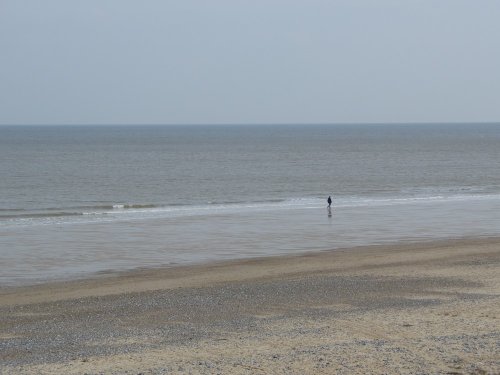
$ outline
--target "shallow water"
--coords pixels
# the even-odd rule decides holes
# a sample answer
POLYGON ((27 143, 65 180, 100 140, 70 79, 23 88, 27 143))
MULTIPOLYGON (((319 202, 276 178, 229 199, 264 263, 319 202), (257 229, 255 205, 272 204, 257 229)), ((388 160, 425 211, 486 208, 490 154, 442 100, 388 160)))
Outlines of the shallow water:
POLYGON ((247 211, 231 210, 173 217, 112 220, 106 222, 88 222, 3 228, 1 232, 3 249, 0 281, 2 285, 31 283, 49 279, 82 277, 96 272, 197 263, 209 261, 307 252, 374 244, 480 236, 500 236, 500 196, 490 196, 471 199, 436 199, 400 202, 385 201, 370 205, 341 205, 334 207, 330 218, 324 205, 318 202, 298 207, 262 207, 247 211))

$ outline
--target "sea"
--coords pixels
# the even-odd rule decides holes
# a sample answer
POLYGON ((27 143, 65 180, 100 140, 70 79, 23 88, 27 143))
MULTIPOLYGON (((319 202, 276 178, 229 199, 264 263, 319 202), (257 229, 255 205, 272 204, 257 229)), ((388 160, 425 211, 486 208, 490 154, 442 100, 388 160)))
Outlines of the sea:
POLYGON ((85 278, 128 270, 196 264, 246 258, 296 254, 354 248, 358 246, 500 236, 500 124, 465 124, 254 125, 118 126, 0 126, 0 287, 33 284, 50 281, 85 278), (333 199, 332 210, 327 209, 328 195, 333 199))

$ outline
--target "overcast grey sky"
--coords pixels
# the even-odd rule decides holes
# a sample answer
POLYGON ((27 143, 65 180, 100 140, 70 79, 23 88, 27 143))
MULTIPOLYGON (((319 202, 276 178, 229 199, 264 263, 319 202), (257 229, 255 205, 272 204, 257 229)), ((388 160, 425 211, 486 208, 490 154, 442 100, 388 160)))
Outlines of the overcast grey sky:
POLYGON ((494 0, 301 0, 42 0, 0 0, 0 124, 91 124, 294 123, 500 121, 500 0, 494 0))

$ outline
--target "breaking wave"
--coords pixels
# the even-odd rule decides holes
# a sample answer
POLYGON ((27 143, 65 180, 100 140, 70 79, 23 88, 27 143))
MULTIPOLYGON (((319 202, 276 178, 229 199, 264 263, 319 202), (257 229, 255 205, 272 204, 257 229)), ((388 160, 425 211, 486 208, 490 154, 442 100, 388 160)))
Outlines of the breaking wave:
MULTIPOLYGON (((0 225, 7 224, 41 224, 79 222, 90 222, 157 218, 180 217, 187 216, 227 214, 273 210, 321 208, 326 205, 326 197, 304 197, 300 198, 273 199, 258 201, 216 201, 193 205, 176 203, 172 204, 152 204, 118 203, 97 205, 66 207, 59 208, 21 209, 10 208, 0 209, 0 225)), ((423 204, 442 201, 455 201, 491 199, 500 199, 500 194, 473 192, 468 192, 464 194, 448 194, 435 191, 426 191, 427 194, 418 194, 406 191, 406 196, 401 195, 397 196, 333 196, 333 206, 339 208, 369 207, 393 205, 416 204, 423 204)))

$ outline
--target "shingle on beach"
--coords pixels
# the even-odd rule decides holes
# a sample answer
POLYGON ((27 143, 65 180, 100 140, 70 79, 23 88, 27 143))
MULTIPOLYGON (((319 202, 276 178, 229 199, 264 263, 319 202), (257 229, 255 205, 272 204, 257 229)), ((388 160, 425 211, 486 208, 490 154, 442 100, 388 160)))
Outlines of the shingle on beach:
POLYGON ((492 238, 378 246, 286 257, 265 258, 177 268, 139 271, 83 280, 0 290, 0 353, 1 373, 10 374, 101 374, 168 374, 175 373, 216 374, 275 373, 298 374, 336 373, 341 374, 383 373, 394 374, 457 373, 494 374, 500 372, 500 240, 492 238))

